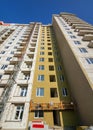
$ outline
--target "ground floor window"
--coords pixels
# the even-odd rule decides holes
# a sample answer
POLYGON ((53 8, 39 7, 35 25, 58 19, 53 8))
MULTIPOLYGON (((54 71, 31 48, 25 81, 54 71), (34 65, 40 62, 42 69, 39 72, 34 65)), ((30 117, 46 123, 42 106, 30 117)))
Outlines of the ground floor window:
POLYGON ((36 110, 35 112, 35 116, 36 118, 40 118, 44 117, 44 113, 43 110, 36 110))

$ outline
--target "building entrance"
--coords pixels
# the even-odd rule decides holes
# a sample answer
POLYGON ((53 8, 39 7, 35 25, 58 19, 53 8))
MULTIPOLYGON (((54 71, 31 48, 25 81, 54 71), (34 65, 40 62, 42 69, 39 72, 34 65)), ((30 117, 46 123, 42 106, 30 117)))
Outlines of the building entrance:
POLYGON ((60 115, 58 110, 53 110, 53 113, 54 125, 60 126, 60 115))

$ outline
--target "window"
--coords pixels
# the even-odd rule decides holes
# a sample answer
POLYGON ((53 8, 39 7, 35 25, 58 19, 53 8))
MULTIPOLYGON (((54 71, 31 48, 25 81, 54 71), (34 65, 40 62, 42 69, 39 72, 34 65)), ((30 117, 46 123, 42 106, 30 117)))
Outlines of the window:
POLYGON ((58 56, 60 54, 57 52, 54 53, 58 56))
POLYGON ((14 51, 11 51, 10 54, 14 54, 14 51))
POLYGON ((41 45, 44 45, 44 43, 41 43, 41 45))
POLYGON ((50 96, 53 97, 58 97, 57 90, 57 88, 50 88, 50 96))
POLYGON ((70 35, 70 36, 72 39, 77 37, 73 35, 70 35))
POLYGON ((62 68, 61 66, 58 66, 58 69, 59 71, 63 69, 62 68))
POLYGON ((64 76, 63 75, 59 75, 61 76, 59 77, 62 82, 64 81, 64 76))
POLYGON ((56 80, 55 75, 51 75, 49 76, 50 82, 56 82, 56 80))
POLYGON ((49 71, 53 71, 54 70, 54 66, 53 65, 49 65, 49 71))
POLYGON ((43 81, 44 79, 44 75, 38 75, 38 81, 43 81))
POLYGON ((44 47, 39 48, 42 50, 44 50, 44 47))
POLYGON ((15 46, 14 49, 17 49, 17 46, 15 46))
POLYGON ((62 94, 63 96, 67 96, 67 89, 66 88, 62 88, 62 94))
POLYGON ((44 58, 40 58, 39 61, 42 62, 44 61, 44 58))
POLYGON ((1 54, 4 54, 5 52, 6 51, 1 51, 1 54))
POLYGON ((80 41, 74 41, 74 44, 78 45, 81 44, 80 41))
POLYGON ((5 46, 5 49, 8 49, 9 47, 10 46, 5 46))
POLYGON ((0 80, 2 77, 2 75, 0 75, 0 80))
POLYGON ((15 120, 22 120, 23 115, 24 107, 23 105, 17 105, 16 107, 15 120))
POLYGON ((48 47, 48 50, 51 50, 51 47, 48 47))
POLYGON ((39 65, 39 70, 44 70, 44 65, 39 65))
POLYGON ((10 44, 12 44, 12 42, 7 43, 10 44))
POLYGON ((8 65, 2 65, 1 69, 3 69, 7 68, 8 65))
POLYGON ((71 30, 69 28, 65 28, 65 30, 71 30))
POLYGON ((66 33, 71 34, 73 33, 69 31, 66 33))
POLYGON ((53 62, 53 58, 48 58, 49 63, 50 62, 53 62))
POLYGON ((89 64, 93 64, 93 58, 86 58, 87 63, 89 64))
POLYGON ((40 52, 40 55, 44 55, 44 52, 40 52))
POLYGON ((52 52, 48 52, 48 55, 52 55, 52 52))
POLYGON ((30 74, 24 74, 24 80, 29 80, 30 78, 30 74))
POLYGON ((36 118, 40 118, 44 117, 44 113, 43 110, 36 110, 35 112, 35 116, 36 118))
POLYGON ((11 57, 7 57, 6 61, 10 61, 11 57))
POLYGON ((79 48, 80 52, 83 53, 87 53, 87 50, 84 48, 79 48))
POLYGON ((44 88, 37 88, 36 91, 36 96, 44 96, 44 88))
POLYGON ((21 87, 20 96, 25 97, 27 94, 27 87, 21 87))
POLYGON ((50 43, 46 44, 49 46, 52 44, 50 43))

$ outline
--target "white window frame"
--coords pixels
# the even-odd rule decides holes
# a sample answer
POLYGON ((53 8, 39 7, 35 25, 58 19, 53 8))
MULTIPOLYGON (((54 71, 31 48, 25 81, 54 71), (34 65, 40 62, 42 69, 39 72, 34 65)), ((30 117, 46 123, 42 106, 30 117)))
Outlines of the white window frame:
POLYGON ((38 75, 38 81, 44 81, 44 75, 38 75))
POLYGON ((40 58, 39 61, 42 62, 44 61, 44 58, 40 58))
POLYGON ((36 95, 37 97, 43 97, 44 96, 44 88, 38 88, 36 89, 36 95), (43 91, 42 91, 43 90, 43 91), (43 93, 42 92, 43 92, 43 93))
POLYGON ((16 105, 16 108, 15 115, 14 119, 19 121, 22 120, 23 116, 24 109, 24 105, 16 105))
POLYGON ((44 70, 44 65, 39 65, 39 70, 44 70))
POLYGON ((25 97, 27 94, 27 87, 20 87, 20 96, 25 97))
POLYGON ((44 51, 42 51, 41 50, 40 55, 44 55, 44 51))

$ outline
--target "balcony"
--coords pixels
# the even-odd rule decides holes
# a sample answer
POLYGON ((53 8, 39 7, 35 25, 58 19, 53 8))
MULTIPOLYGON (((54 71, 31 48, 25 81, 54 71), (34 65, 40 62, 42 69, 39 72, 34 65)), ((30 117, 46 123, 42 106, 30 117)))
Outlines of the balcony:
POLYGON ((7 69, 6 67, 5 70, 5 74, 11 74, 14 70, 14 65, 8 65, 7 69))
POLYGON ((23 85, 28 85, 28 80, 21 79, 19 80, 18 78, 17 83, 23 85))
POLYGON ((26 44, 26 42, 22 42, 21 41, 20 46, 25 46, 26 44))
POLYGON ((19 60, 20 59, 16 57, 12 57, 14 58, 10 59, 10 64, 17 64, 19 60))
POLYGON ((31 71, 32 66, 32 62, 30 61, 25 61, 22 66, 21 69, 24 73, 25 72, 31 71))
POLYGON ((28 82, 30 78, 30 71, 22 71, 19 76, 17 81, 19 85, 20 84, 28 84, 28 82))
POLYGON ((86 34, 93 34, 93 30, 80 30, 78 33, 79 36, 82 36, 86 34))
POLYGON ((16 51, 14 54, 15 57, 20 57, 22 54, 22 52, 20 51, 16 51))
POLYGON ((88 46, 89 48, 93 48, 93 40, 89 42, 88 46))
POLYGON ((32 47, 28 49, 32 52, 35 52, 35 48, 32 47))
POLYGON ((78 30, 93 30, 93 27, 89 26, 91 27, 80 26, 76 26, 78 27, 75 27, 75 32, 78 28, 78 30))
POLYGON ((72 29, 75 29, 75 27, 91 27, 91 25, 87 24, 73 24, 72 27, 72 29))
POLYGON ((9 79, 10 75, 6 74, 5 76, 4 74, 0 80, 0 86, 2 86, 3 84, 3 86, 8 84, 9 79))
POLYGON ((33 61, 33 58, 29 58, 27 55, 24 59, 27 63, 27 60, 29 62, 33 61))
POLYGON ((50 111, 55 110, 73 110, 74 109, 74 105, 73 102, 67 102, 53 103, 33 103, 31 100, 30 105, 30 111, 41 110, 46 110, 50 111))
POLYGON ((1 37, 0 39, 0 43, 1 45, 4 41, 1 37))
POLYGON ((81 39, 84 41, 89 41, 93 40, 93 34, 85 34, 83 38, 81 39))
POLYGON ((71 26, 74 24, 85 24, 85 22, 77 21, 71 21, 67 23, 71 26))
POLYGON ((23 51, 25 48, 26 47, 20 46, 17 48, 17 51, 23 51))

